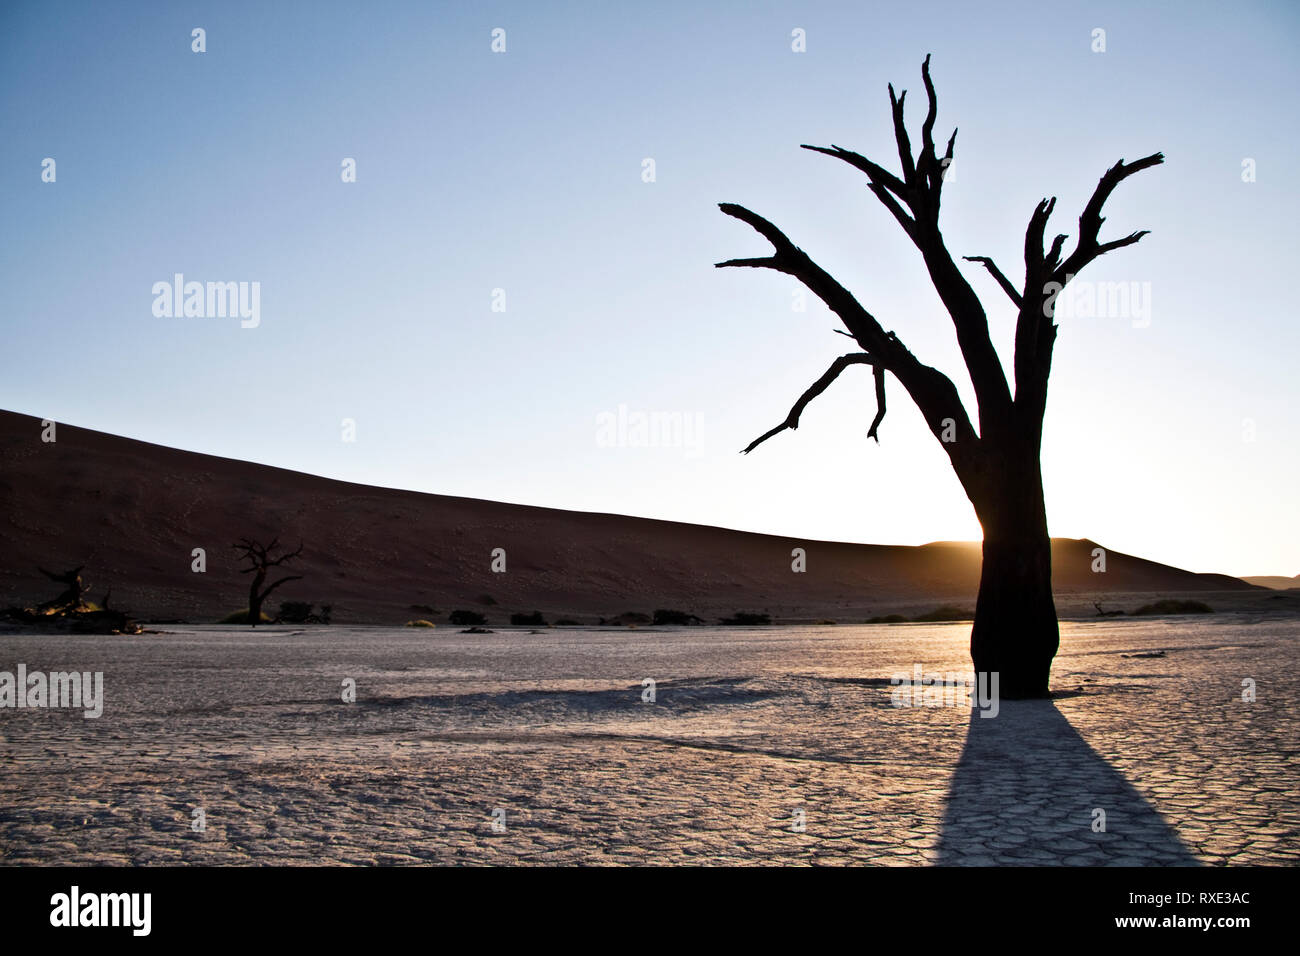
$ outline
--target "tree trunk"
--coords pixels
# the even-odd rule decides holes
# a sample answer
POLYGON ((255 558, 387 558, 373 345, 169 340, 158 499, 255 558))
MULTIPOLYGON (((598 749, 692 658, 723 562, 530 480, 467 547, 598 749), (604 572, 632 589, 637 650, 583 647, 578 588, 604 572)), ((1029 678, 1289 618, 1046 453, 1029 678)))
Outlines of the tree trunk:
POLYGON ((1011 699, 1049 697, 1050 667, 1059 645, 1059 632, 1052 588, 1050 536, 1048 532, 1037 451, 1030 455, 1012 457, 996 485, 977 508, 984 531, 982 572, 971 639, 971 652, 975 673, 998 673, 1000 697, 1011 699))
POLYGON ((265 596, 260 591, 261 586, 265 579, 265 572, 260 572, 254 575, 250 588, 248 607, 248 620, 251 626, 256 627, 260 621, 262 604, 265 596))

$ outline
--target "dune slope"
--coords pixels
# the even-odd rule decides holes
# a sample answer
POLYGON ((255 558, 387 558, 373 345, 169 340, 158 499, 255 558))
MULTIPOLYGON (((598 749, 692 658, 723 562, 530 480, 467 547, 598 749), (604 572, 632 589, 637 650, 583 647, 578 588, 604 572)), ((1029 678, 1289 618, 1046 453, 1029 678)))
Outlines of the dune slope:
MULTIPOLYGON (((114 606, 131 608, 140 618, 213 621, 245 605, 246 584, 230 544, 241 536, 305 543, 303 558, 292 571, 305 577, 276 591, 267 610, 286 599, 331 604, 338 621, 391 623, 438 615, 415 607, 478 609, 502 624, 511 611, 540 609, 552 620, 566 615, 588 623, 629 610, 680 609, 710 619, 737 610, 767 610, 779 618, 795 620, 927 609, 946 601, 973 607, 981 563, 978 543, 950 542, 913 547, 822 542, 608 514, 584 513, 378 488, 174 449, 60 424, 56 443, 42 443, 39 419, 0 410, 0 604, 50 599, 56 589, 36 571, 37 564, 58 572, 81 564, 94 599, 111 587, 114 606), (791 549, 807 550, 807 573, 791 572, 791 549), (507 573, 489 570, 494 548, 506 550, 507 573), (191 571, 194 548, 206 549, 206 573, 191 571)), ((1111 551, 1104 576, 1091 572, 1093 541, 1056 539, 1053 552, 1056 591, 1063 596, 1098 592, 1253 591, 1251 584, 1223 575, 1196 574, 1111 551)))

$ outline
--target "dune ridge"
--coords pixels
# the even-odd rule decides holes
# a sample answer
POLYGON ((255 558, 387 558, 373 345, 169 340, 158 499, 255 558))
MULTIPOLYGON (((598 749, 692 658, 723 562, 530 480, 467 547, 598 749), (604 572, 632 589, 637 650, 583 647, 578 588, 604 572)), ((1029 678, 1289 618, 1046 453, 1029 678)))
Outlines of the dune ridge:
MULTIPOLYGON (((212 622, 245 605, 246 583, 230 545, 241 535, 306 544, 293 572, 305 576, 278 591, 276 600, 332 604, 334 621, 393 624, 458 608, 477 609, 499 624, 513 611, 541 610, 551 621, 565 616, 587 624, 629 610, 679 609, 711 620, 737 610, 769 611, 776 620, 862 620, 871 614, 920 612, 948 602, 973 608, 981 568, 978 542, 944 542, 907 546, 818 541, 611 514, 587 513, 366 486, 263 465, 174 449, 59 423, 56 443, 41 443, 39 419, 0 410, 0 603, 11 604, 52 596, 36 565, 59 570, 83 564, 92 599, 112 588, 114 607, 129 607, 140 619, 212 622), (791 572, 791 550, 807 550, 807 573, 791 572), (507 573, 490 571, 492 549, 506 549, 507 573), (191 571, 193 548, 206 549, 207 572, 191 571)), ((1090 605, 1099 598, 1121 608, 1137 600, 1120 596, 1190 591, 1245 595, 1261 589, 1228 575, 1194 573, 1109 550, 1105 575, 1091 572, 1094 541, 1053 539, 1054 585, 1063 613, 1095 614, 1090 605)))

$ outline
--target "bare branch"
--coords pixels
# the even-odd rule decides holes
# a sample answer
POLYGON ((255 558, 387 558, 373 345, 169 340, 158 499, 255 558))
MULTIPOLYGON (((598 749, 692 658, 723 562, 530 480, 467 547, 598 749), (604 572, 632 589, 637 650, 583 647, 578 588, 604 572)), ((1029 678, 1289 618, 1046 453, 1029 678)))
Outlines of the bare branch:
POLYGON ((877 364, 873 371, 875 382, 875 392, 877 404, 877 411, 868 431, 868 437, 879 443, 878 428, 883 420, 886 410, 885 381, 885 369, 877 364))
POLYGON ((299 575, 283 577, 264 589, 261 595, 261 600, 265 600, 276 588, 285 583, 295 580, 301 580, 303 576, 299 575))
POLYGON ((1123 239, 1104 244, 1099 242, 1100 229, 1105 220, 1101 213, 1104 204, 1119 183, 1140 171, 1164 163, 1163 153, 1157 152, 1129 164, 1121 160, 1104 173, 1079 218, 1080 235, 1075 249, 1057 271, 1057 276, 1076 275, 1086 265, 1106 252, 1137 242, 1145 232, 1131 234, 1123 239))
POLYGON ((928 112, 922 126, 923 155, 927 153, 933 156, 934 144, 932 136, 933 127, 937 116, 937 96, 930 76, 929 67, 931 55, 927 54, 922 65, 922 77, 928 100, 928 112))
POLYGON ((894 175, 881 166, 857 153, 834 144, 830 147, 821 147, 803 144, 801 148, 841 159, 868 175, 871 180, 887 188, 899 199, 905 202, 908 198, 905 184, 894 175))
MULTIPOLYGON (((753 441, 741 453, 748 454, 765 441, 786 429, 797 430, 802 412, 811 401, 826 390, 829 386, 845 369, 854 364, 864 364, 877 366, 877 376, 883 376, 883 369, 878 366, 875 358, 868 353, 850 353, 835 360, 827 371, 801 395, 784 421, 753 441)), ((883 409, 877 412, 877 420, 872 425, 870 437, 875 437, 875 430, 883 413, 883 409)))
POLYGON ((1056 332, 1044 340, 1043 333, 1044 324, 1055 330, 1045 316, 1042 305, 1048 292, 1046 287, 1059 262, 1059 254, 1066 237, 1056 236, 1049 253, 1044 254, 1043 245, 1046 225, 1056 205, 1056 197, 1038 201, 1026 229, 1024 248, 1025 285, 1015 333, 1014 373, 1016 385, 1016 402, 1023 407, 1039 400, 1032 395, 1045 399, 1045 377, 1041 388, 1038 383, 1044 364, 1050 368, 1050 355, 1056 332))
POLYGON ((878 362, 878 367, 891 371, 921 411, 933 434, 943 442, 943 447, 960 474, 968 474, 975 465, 980 442, 952 381, 941 372, 918 361, 893 332, 886 332, 873 315, 863 308, 856 298, 797 247, 774 225, 751 211, 735 204, 723 203, 719 208, 726 214, 747 223, 772 243, 775 253, 768 260, 737 260, 745 265, 761 262, 762 266, 794 276, 819 297, 839 317, 855 341, 878 362))
POLYGON ((982 263, 1016 306, 1020 307, 1022 303, 1022 297, 1012 284, 996 265, 990 257, 980 256, 965 256, 964 260, 982 263))
MULTIPOLYGON (((1045 267, 1045 259, 1043 249, 1043 240, 1047 221, 1055 207, 1056 197, 1042 200, 1037 204, 1026 229, 1024 252, 1026 275, 1025 300, 1032 300, 1036 289, 1046 281, 1044 277, 1045 273, 1050 273, 1051 269, 1045 267)), ((1059 245, 1055 242, 1052 247, 1059 253, 1059 245)))
POLYGON ((792 242, 783 234, 779 228, 761 216, 737 204, 727 203, 720 203, 719 207, 725 214, 741 220, 757 231, 772 244, 778 256, 799 251, 792 242))
POLYGON ((1140 230, 1132 233, 1128 236, 1121 239, 1100 244, 1097 248, 1096 254, 1099 256, 1114 250, 1128 246, 1136 243, 1145 235, 1150 234, 1150 230, 1140 230))
POLYGON ((916 221, 905 213, 902 208, 885 190, 879 183, 871 183, 868 187, 895 218, 915 244, 919 244, 916 221))
POLYGON ((879 165, 857 153, 835 145, 828 148, 803 144, 801 148, 841 159, 867 174, 870 181, 869 188, 900 224, 906 233, 915 240, 915 223, 902 208, 899 201, 910 203, 911 195, 906 184, 879 165))
POLYGON ((1045 266, 1049 271, 1053 271, 1060 263, 1060 258, 1063 246, 1068 237, 1066 234, 1058 234, 1054 239, 1050 249, 1046 255, 1044 261, 1045 266))
POLYGON ((239 542, 231 546, 240 553, 239 560, 250 560, 255 566, 261 563, 265 558, 267 550, 258 543, 247 538, 241 538, 239 542))
POLYGON ((716 268, 733 267, 770 268, 780 271, 775 257, 762 257, 756 258, 733 259, 714 264, 716 268))
POLYGON ((889 85, 890 103, 902 170, 901 180, 867 158, 840 147, 805 147, 843 160, 868 174, 871 189, 920 250, 934 286, 951 317, 979 404, 981 421, 1000 422, 1011 405, 1011 393, 998 355, 992 344, 983 305, 955 263, 944 242, 937 223, 945 169, 951 163, 956 134, 954 130, 942 162, 936 157, 932 131, 937 114, 937 97, 929 74, 929 56, 921 67, 929 105, 922 129, 922 150, 914 160, 904 118, 905 91, 897 96, 889 85))
POLYGON ((928 111, 922 126, 922 151, 917 160, 917 171, 931 191, 935 216, 937 216, 939 194, 942 186, 944 173, 951 162, 956 134, 955 129, 948 142, 945 155, 942 160, 936 158, 933 136, 933 129, 937 116, 937 95, 930 75, 929 66, 931 57, 928 53, 922 65, 922 76, 927 95, 928 111))
POLYGON ((232 545, 234 549, 241 552, 240 560, 247 560, 251 562, 251 566, 240 573, 245 573, 259 569, 280 565, 286 561, 294 559, 301 555, 304 546, 301 542, 297 549, 273 559, 269 556, 279 547, 278 536, 268 546, 263 546, 256 542, 246 538, 241 538, 239 543, 232 545))
POLYGON ((740 266, 768 268, 791 275, 798 279, 834 311, 859 343, 874 354, 887 361, 891 347, 889 338, 875 318, 839 283, 814 262, 773 224, 759 215, 737 204, 722 203, 718 206, 724 213, 749 225, 766 238, 774 246, 774 255, 764 259, 741 259, 717 263, 716 267, 740 266))
POLYGON ((83 565, 68 571, 58 574, 51 572, 39 566, 36 568, 44 575, 57 583, 70 584, 74 583, 85 566, 83 565))
POLYGON ((909 139, 904 118, 904 103, 906 95, 906 89, 896 98, 892 84, 888 84, 888 89, 891 105, 896 140, 904 182, 911 186, 915 186, 916 170, 909 139))
POLYGON ((1149 231, 1141 230, 1108 242, 1100 242, 1098 237, 1105 218, 1101 215, 1104 204, 1119 183, 1140 171, 1164 163, 1163 154, 1158 152, 1129 164, 1121 160, 1103 174, 1079 218, 1080 233, 1074 251, 1062 262, 1061 255, 1067 236, 1058 234, 1047 251, 1043 252, 1043 240, 1047 221, 1054 209, 1055 199, 1040 201, 1031 217, 1025 239, 1026 278, 1021 312, 1017 322, 1015 352, 1016 406, 1025 410, 1025 421, 1037 421, 1036 429, 1040 430, 1057 331, 1050 315, 1049 298, 1066 285, 1085 266, 1106 253, 1137 243, 1149 231))
MULTIPOLYGON (((1041 408, 1045 402, 1046 382, 1050 372, 1052 350, 1056 337, 1056 326, 1047 315, 1045 303, 1053 289, 1059 292, 1074 276, 1069 262, 1061 265, 1059 256, 1066 237, 1058 234, 1037 272, 1037 279, 1027 279, 1026 295, 1031 297, 1032 304, 1023 309, 1017 324, 1015 366, 1017 403, 1032 401, 1035 408, 1041 408)), ((1150 231, 1140 230, 1120 239, 1097 245, 1088 258, 1090 262, 1108 252, 1137 243, 1150 231)))
POLYGON ((295 559, 301 555, 303 548, 303 543, 301 542, 296 550, 292 552, 288 552, 276 559, 267 561, 265 566, 269 567, 279 565, 288 560, 295 559))
POLYGON ((953 153, 955 141, 957 134, 957 128, 955 128, 947 144, 944 157, 940 160, 939 165, 938 175, 934 182, 935 188, 941 188, 945 175, 953 160, 953 153))

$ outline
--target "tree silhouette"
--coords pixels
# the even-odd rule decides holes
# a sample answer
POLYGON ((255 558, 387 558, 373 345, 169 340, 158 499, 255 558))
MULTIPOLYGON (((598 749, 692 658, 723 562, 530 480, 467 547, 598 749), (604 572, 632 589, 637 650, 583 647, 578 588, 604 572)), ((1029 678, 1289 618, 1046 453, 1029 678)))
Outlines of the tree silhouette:
POLYGON ((56 597, 32 607, 12 606, 0 612, 0 616, 23 624, 47 626, 54 625, 65 626, 75 633, 107 633, 138 634, 142 630, 130 617, 129 611, 111 609, 110 604, 111 588, 105 593, 98 606, 85 600, 88 588, 81 575, 85 564, 61 573, 51 572, 38 565, 37 570, 52 581, 64 586, 64 590, 56 597))
POLYGON ((250 583, 248 603, 248 622, 255 628, 260 621, 262 605, 267 597, 279 586, 290 581, 302 579, 301 575, 286 576, 263 588, 269 569, 299 557, 302 551, 302 543, 294 552, 287 552, 276 558, 270 557, 279 547, 278 537, 264 547, 257 542, 246 538, 241 538, 240 542, 232 546, 241 554, 238 560, 248 561, 250 566, 241 570, 241 573, 252 573, 254 576, 250 583))
POLYGON ((74 610, 83 608, 86 586, 81 576, 81 572, 86 565, 82 565, 62 573, 53 573, 39 566, 37 568, 44 576, 57 583, 65 585, 65 590, 55 598, 43 604, 42 608, 66 608, 74 610))
POLYGON ((1135 173, 1164 162, 1160 152, 1126 164, 1122 159, 1102 176, 1079 218, 1079 235, 1073 251, 1063 257, 1066 235, 1057 235, 1045 250, 1043 236, 1056 199, 1039 201, 1029 220, 1024 243, 1025 279, 1019 291, 988 256, 972 256, 965 259, 983 265, 1018 309, 1015 335, 1014 396, 991 340, 984 306, 946 249, 938 224, 940 196, 956 138, 955 129, 942 157, 937 155, 932 134, 938 107, 927 56, 921 70, 929 107, 921 128, 921 150, 914 158, 904 118, 905 91, 897 97, 889 85, 894 130, 902 172, 899 176, 857 153, 838 146, 805 148, 843 160, 867 175, 870 189, 921 253, 933 285, 951 317, 977 400, 979 431, 973 425, 950 378, 920 361, 840 284, 769 221, 738 204, 722 203, 719 209, 758 231, 775 249, 770 257, 727 260, 716 266, 772 269, 796 277, 834 312, 863 351, 842 356, 797 401, 786 420, 747 446, 745 454, 784 429, 796 429, 804 407, 852 364, 872 366, 878 407, 868 435, 875 439, 885 412, 885 372, 892 374, 916 404, 950 460, 983 528, 983 567, 970 643, 975 672, 999 672, 1002 697, 1047 697, 1051 664, 1060 640, 1051 584, 1051 555, 1040 468, 1041 436, 1056 328, 1054 317, 1056 296, 1086 265, 1105 253, 1139 242, 1146 230, 1105 242, 1099 240, 1102 206, 1118 184, 1135 173))

